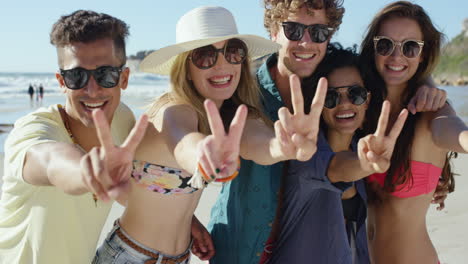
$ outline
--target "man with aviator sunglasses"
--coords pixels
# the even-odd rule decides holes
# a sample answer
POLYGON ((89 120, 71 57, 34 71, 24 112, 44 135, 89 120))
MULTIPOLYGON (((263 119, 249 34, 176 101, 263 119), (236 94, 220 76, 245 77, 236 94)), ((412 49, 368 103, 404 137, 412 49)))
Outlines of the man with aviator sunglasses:
POLYGON ((120 91, 127 88, 129 69, 122 66, 126 63, 125 40, 128 35, 128 26, 122 21, 106 14, 80 10, 68 15, 62 16, 54 25, 50 34, 51 42, 56 48, 60 70, 56 77, 66 98, 64 106, 54 105, 40 109, 23 117, 17 121, 5 144, 5 168, 4 181, 0 206, 0 255, 2 260, 9 263, 90 263, 94 254, 98 238, 112 204, 107 202, 111 195, 114 199, 122 186, 115 186, 112 193, 96 196, 92 193, 98 193, 100 189, 113 185, 114 179, 109 176, 118 177, 123 155, 132 155, 144 131, 145 118, 136 125, 133 132, 129 134, 136 121, 130 109, 120 102, 120 91), (103 139, 98 137, 96 129, 98 125, 107 122, 111 124, 110 132, 100 137, 112 138, 120 147, 111 148, 112 157, 105 162, 99 161, 98 149, 103 139), (110 172, 103 178, 104 171, 110 172))
MULTIPOLYGON (((296 74, 302 79, 312 77, 327 53, 327 46, 333 33, 339 28, 344 11, 341 0, 330 1, 308 0, 301 3, 289 0, 264 0, 265 8, 264 24, 273 41, 283 45, 279 52, 270 56, 257 72, 257 77, 263 96, 264 111, 273 122, 282 118, 277 115, 278 109, 284 106, 291 108, 291 97, 289 83, 289 75, 296 74)), ((273 241, 278 227, 274 222, 278 200, 278 194, 283 167, 282 163, 269 166, 263 166, 247 161, 243 161, 239 177, 225 186, 212 210, 209 228, 216 246, 216 255, 211 259, 211 263, 258 263, 263 251, 271 253, 272 245, 268 243, 267 239, 273 229, 273 241)), ((340 193, 351 184, 333 184, 345 180, 352 183, 353 176, 342 179, 349 167, 349 153, 341 153, 321 152, 321 146, 327 143, 323 136, 319 136, 316 155, 312 158, 313 170, 307 175, 315 175, 318 181, 328 182, 328 188, 340 193)), ((339 247, 344 245, 349 248, 346 241, 336 245, 337 251, 322 248, 328 243, 321 241, 314 245, 310 245, 310 255, 322 256, 323 258, 336 259, 335 252, 341 252, 350 260, 351 253, 345 252, 349 249, 339 247)), ((414 110, 432 110, 432 104, 425 104, 426 93, 439 98, 446 93, 435 88, 430 91, 421 88, 416 97, 425 100, 414 100, 414 110)), ((328 217, 337 217, 340 213, 336 210, 336 214, 328 217)), ((357 95, 356 104, 360 100, 357 95)), ((328 106, 333 106, 331 100, 328 106)), ((336 234, 337 238, 343 234, 336 234)), ((333 233, 328 237, 334 237, 333 233)), ((304 104, 309 105, 310 101, 304 104)))

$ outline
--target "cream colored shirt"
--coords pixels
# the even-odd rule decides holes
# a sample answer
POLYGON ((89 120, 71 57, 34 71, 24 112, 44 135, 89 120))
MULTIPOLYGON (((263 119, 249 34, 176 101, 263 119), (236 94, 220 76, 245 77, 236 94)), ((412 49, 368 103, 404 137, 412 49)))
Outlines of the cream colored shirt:
MULTIPOLYGON (((62 264, 73 263, 79 264, 90 263, 94 255, 100 233, 110 209, 111 203, 98 202, 97 208, 90 193, 78 196, 67 195, 59 189, 52 186, 36 186, 26 183, 23 179, 22 171, 26 152, 34 145, 50 142, 64 142, 73 144, 64 125, 56 105, 46 108, 42 108, 18 120, 5 143, 5 157, 2 196, 0 202, 0 264, 49 264, 58 263, 62 264)), ((121 103, 115 113, 111 128, 112 137, 116 144, 122 144, 136 121, 130 109, 121 103)))

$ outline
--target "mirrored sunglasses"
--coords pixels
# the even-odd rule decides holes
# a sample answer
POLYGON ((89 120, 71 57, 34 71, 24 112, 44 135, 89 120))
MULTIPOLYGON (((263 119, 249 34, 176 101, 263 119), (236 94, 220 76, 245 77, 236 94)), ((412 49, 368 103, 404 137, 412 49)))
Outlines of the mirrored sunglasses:
POLYGON ((200 69, 208 69, 212 67, 216 64, 218 57, 218 53, 222 53, 227 62, 231 64, 240 64, 246 59, 247 55, 247 46, 242 40, 238 39, 229 39, 225 45, 225 46, 219 49, 215 48, 213 45, 209 45, 194 49, 189 57, 193 64, 200 69))
POLYGON ((311 40, 316 43, 322 43, 328 40, 328 39, 332 34, 335 29, 327 25, 321 24, 305 25, 300 23, 294 22, 283 22, 282 25, 284 33, 287 39, 293 41, 297 41, 302 39, 304 35, 305 30, 308 30, 311 40))
POLYGON ((110 66, 102 66, 97 68, 93 70, 90 70, 79 67, 67 70, 60 69, 60 73, 64 80, 66 86, 70 89, 75 90, 80 89, 86 86, 89 80, 91 75, 93 76, 98 85, 104 88, 112 88, 118 85, 121 73, 123 69, 123 65, 118 67, 110 66))
POLYGON ((383 56, 388 56, 393 53, 396 46, 399 46, 401 54, 407 58, 414 58, 420 55, 422 51, 424 45, 424 41, 418 40, 408 39, 401 42, 395 41, 389 37, 383 36, 377 36, 373 38, 374 42, 374 47, 377 54, 383 56))
POLYGON ((325 107, 330 109, 334 108, 338 105, 340 104, 340 92, 338 92, 338 89, 344 88, 348 88, 346 93, 351 103, 355 105, 362 105, 367 100, 368 92, 364 87, 357 85, 353 85, 351 86, 329 87, 326 96, 324 105, 325 107))

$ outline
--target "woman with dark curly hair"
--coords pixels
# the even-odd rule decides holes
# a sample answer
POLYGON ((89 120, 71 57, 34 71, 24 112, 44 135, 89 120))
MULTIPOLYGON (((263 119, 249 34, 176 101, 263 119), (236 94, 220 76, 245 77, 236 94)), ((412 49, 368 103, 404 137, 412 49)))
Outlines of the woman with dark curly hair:
MULTIPOLYGON (((409 116, 395 147, 389 170, 385 173, 371 175, 368 180, 382 186, 385 192, 375 190, 375 197, 369 207, 368 226, 369 246, 372 263, 437 263, 438 259, 436 251, 429 237, 425 221, 427 212, 440 176, 453 192, 454 183, 449 161, 449 151, 468 152, 468 127, 457 117, 451 105, 447 104, 436 112, 425 112, 409 116)), ((364 65, 366 86, 371 88, 374 99, 370 106, 365 130, 372 131, 376 126, 382 100, 389 100, 393 106, 390 116, 390 125, 400 110, 405 108, 419 85, 426 81, 436 65, 439 57, 442 35, 435 27, 422 7, 405 1, 399 1, 384 7, 375 17, 371 23, 361 46, 362 50, 361 54, 364 65)))

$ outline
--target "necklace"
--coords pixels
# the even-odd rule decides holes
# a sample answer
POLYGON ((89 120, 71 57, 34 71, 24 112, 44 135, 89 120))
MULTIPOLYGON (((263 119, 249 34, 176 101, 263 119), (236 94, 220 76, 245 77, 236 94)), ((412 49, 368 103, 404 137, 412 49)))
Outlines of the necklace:
MULTIPOLYGON (((71 139, 74 144, 80 146, 77 142, 74 136, 71 131, 69 123, 68 116, 63 108, 61 104, 58 104, 58 108, 66 129, 71 139)), ((97 198, 96 194, 93 193, 92 196, 93 199, 96 207, 97 207, 97 198)))

